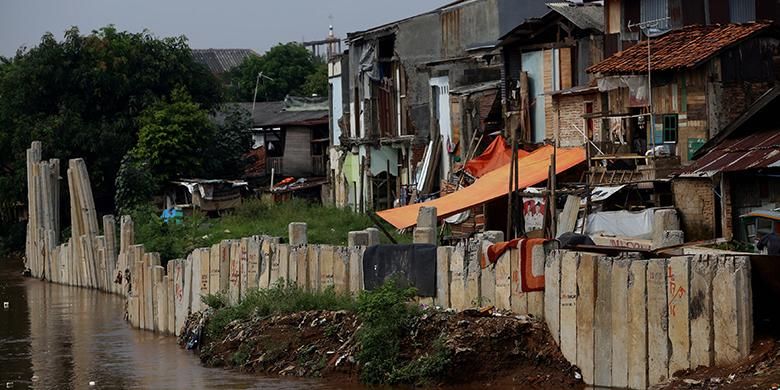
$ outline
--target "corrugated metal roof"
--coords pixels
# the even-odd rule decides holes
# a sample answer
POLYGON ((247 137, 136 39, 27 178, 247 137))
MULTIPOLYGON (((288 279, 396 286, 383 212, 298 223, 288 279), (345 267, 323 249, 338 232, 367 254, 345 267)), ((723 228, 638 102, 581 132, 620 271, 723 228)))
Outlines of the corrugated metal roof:
POLYGON ((680 176, 685 177, 709 177, 720 172, 734 172, 778 166, 780 162, 780 129, 763 131, 740 137, 731 138, 724 141, 695 161, 692 165, 685 168, 681 171, 680 176))
POLYGON ((252 55, 257 56, 259 55, 251 49, 192 49, 193 57, 195 61, 204 65, 213 73, 218 74, 222 74, 228 72, 242 63, 244 59, 252 55))
MULTIPOLYGON (((651 66, 654 71, 668 71, 695 67, 725 49, 769 28, 771 23, 754 23, 698 26, 690 26, 679 30, 675 30, 651 41, 651 66)), ((588 73, 621 74, 646 73, 648 68, 647 42, 643 41, 587 69, 588 73)))
POLYGON ((589 5, 577 5, 567 2, 547 3, 547 5, 550 9, 558 13, 571 22, 579 28, 585 30, 591 30, 604 31, 604 8, 594 3, 589 5))
MULTIPOLYGON (((317 109, 313 110, 287 110, 284 102, 281 101, 277 102, 256 102, 253 117, 253 127, 264 127, 291 126, 297 125, 300 126, 310 126, 323 124, 327 124, 329 111, 317 109)), ((247 103, 234 103, 252 113, 252 102, 247 103)))

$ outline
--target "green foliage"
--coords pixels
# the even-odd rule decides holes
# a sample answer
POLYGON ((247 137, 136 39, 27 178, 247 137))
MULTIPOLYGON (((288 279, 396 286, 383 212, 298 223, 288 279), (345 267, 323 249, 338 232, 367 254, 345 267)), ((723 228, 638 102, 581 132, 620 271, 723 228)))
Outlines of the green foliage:
POLYGON ((208 228, 205 216, 198 212, 175 222, 166 223, 162 220, 154 207, 147 205, 147 206, 135 209, 131 214, 134 222, 136 241, 144 244, 147 251, 160 253, 163 262, 174 259, 183 258, 194 249, 210 245, 209 241, 203 237, 203 231, 208 228))
POLYGON ((116 179, 116 186, 115 201, 116 207, 120 214, 124 214, 130 212, 134 209, 147 203, 152 196, 158 191, 158 184, 153 175, 150 169, 150 165, 147 161, 140 158, 136 154, 131 151, 126 154, 122 160, 116 179))
POLYGON ((251 133, 246 130, 252 127, 250 112, 236 105, 225 105, 220 110, 225 116, 223 123, 219 124, 212 141, 208 143, 205 156, 219 156, 219 158, 204 158, 205 177, 226 179, 227 178, 236 178, 245 171, 248 163, 245 154, 252 146, 251 133))
POLYGON ((390 280, 375 290, 362 292, 357 301, 357 310, 362 326, 358 334, 360 350, 357 356, 362 365, 360 376, 362 382, 369 384, 377 384, 390 383, 397 375, 395 373, 400 364, 399 358, 401 338, 413 319, 419 315, 419 309, 409 304, 410 300, 415 296, 415 288, 400 288, 397 282, 390 280))
POLYGON ((452 352, 446 347, 442 338, 438 338, 432 345, 432 351, 414 360, 407 363, 390 374, 388 381, 391 384, 401 383, 419 385, 423 385, 429 383, 430 381, 443 378, 450 363, 452 352))
POLYGON ((23 201, 25 197, 25 151, 33 139, 43 141, 43 156, 55 156, 62 159, 83 157, 87 163, 97 205, 100 210, 113 211, 115 179, 123 156, 136 144, 139 114, 160 100, 170 96, 174 89, 181 88, 205 109, 213 109, 221 100, 220 85, 207 69, 193 60, 186 38, 180 37, 159 39, 148 32, 137 33, 121 32, 110 26, 83 36, 75 27, 66 32, 61 42, 49 33, 45 34, 38 45, 28 50, 20 50, 13 59, 0 61, 0 151, 0 166, 4 173, 0 182, 0 198, 23 201))
POLYGON ((216 310, 221 309, 228 306, 228 298, 225 293, 217 292, 219 293, 210 294, 201 297, 201 301, 206 305, 211 308, 216 310))
MULTIPOLYGON (((235 101, 252 101, 259 72, 268 77, 260 80, 257 93, 257 101, 281 101, 288 95, 299 95, 305 92, 304 87, 309 76, 322 69, 318 65, 318 60, 304 47, 297 43, 277 44, 263 55, 247 57, 242 64, 231 72, 232 87, 228 92, 228 96, 235 101)), ((310 88, 314 88, 316 84, 313 80, 310 88)))
MULTIPOLYGON (((145 245, 148 252, 160 252, 163 259, 167 260, 184 257, 195 248, 209 246, 222 240, 249 237, 255 235, 265 235, 283 237, 288 237, 288 226, 290 222, 307 222, 308 242, 314 244, 347 245, 348 232, 364 229, 374 225, 369 217, 349 210, 314 204, 301 200, 294 200, 277 204, 264 202, 260 200, 247 200, 233 212, 219 218, 209 219, 198 213, 192 216, 186 216, 177 224, 166 224, 161 221, 158 213, 150 206, 142 207, 131 214, 135 223, 136 233, 136 241, 145 245)), ((411 241, 409 236, 394 234, 395 239, 399 242, 407 243, 411 241)))
POLYGON ((223 306, 223 297, 214 296, 206 298, 210 307, 217 308, 214 314, 209 320, 206 327, 207 335, 213 339, 220 339, 229 324, 236 320, 243 321, 247 320, 254 316, 261 317, 279 314, 286 314, 303 311, 320 310, 353 310, 355 306, 354 300, 349 293, 338 293, 331 287, 321 291, 310 291, 300 288, 293 284, 289 284, 279 281, 272 288, 249 291, 241 303, 234 306, 223 306))
POLYGON ((328 97, 328 73, 327 64, 323 63, 317 63, 315 72, 307 75, 306 80, 302 88, 303 94, 306 96, 310 96, 314 95, 328 97))
POLYGON ((198 104, 193 102, 187 91, 177 88, 172 94, 170 101, 161 101, 150 106, 141 113, 139 120, 140 127, 137 146, 132 151, 142 160, 148 162, 150 170, 158 184, 162 184, 174 179, 202 176, 204 172, 201 162, 207 159, 205 151, 215 136, 214 127, 206 111, 200 108, 198 104))

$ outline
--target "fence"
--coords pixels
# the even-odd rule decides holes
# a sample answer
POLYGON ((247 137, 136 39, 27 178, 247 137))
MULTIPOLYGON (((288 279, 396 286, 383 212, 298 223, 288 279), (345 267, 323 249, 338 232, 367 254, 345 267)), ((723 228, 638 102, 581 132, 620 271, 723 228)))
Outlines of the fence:
POLYGON ((725 365, 737 362, 749 354, 753 336, 752 295, 749 257, 697 255, 648 260, 566 251, 557 251, 548 256, 545 268, 546 321, 552 334, 567 359, 581 369, 585 382, 596 386, 643 389, 668 379, 677 371, 702 366, 725 365))

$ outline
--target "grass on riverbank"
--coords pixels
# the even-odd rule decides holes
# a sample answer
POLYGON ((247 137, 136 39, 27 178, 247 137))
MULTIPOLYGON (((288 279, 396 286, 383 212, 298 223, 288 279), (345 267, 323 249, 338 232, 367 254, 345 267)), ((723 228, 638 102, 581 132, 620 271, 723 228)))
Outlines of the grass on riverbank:
MULTIPOLYGON (((299 199, 281 203, 270 203, 257 200, 249 200, 228 214, 218 218, 208 218, 200 213, 184 217, 180 224, 166 224, 162 222, 157 211, 150 207, 140 209, 133 213, 136 235, 136 242, 144 244, 147 252, 159 252, 164 261, 184 257, 195 248, 206 247, 225 239, 233 239, 247 237, 254 235, 268 235, 286 239, 288 235, 288 225, 292 222, 304 222, 308 224, 308 242, 314 244, 346 245, 348 232, 367 228, 375 225, 369 217, 349 210, 314 204, 299 199)), ((410 237, 393 233, 398 242, 410 242, 410 237)), ((392 226, 386 225, 387 231, 393 231, 392 226)), ((384 243, 386 237, 380 236, 384 243)))
POLYGON ((204 303, 215 310, 206 327, 208 337, 219 340, 230 323, 237 320, 246 321, 252 316, 264 317, 270 315, 286 314, 314 310, 323 310, 334 311, 343 310, 354 311, 356 306, 354 298, 348 293, 338 293, 331 287, 321 291, 311 291, 292 285, 288 285, 280 281, 272 288, 249 291, 245 298, 240 304, 233 306, 227 305, 226 297, 221 294, 211 294, 203 298, 204 303))

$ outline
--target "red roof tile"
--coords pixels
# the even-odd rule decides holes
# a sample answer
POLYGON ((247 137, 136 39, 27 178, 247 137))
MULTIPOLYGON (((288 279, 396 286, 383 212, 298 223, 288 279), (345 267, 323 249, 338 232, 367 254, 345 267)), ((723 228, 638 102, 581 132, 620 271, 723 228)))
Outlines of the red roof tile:
MULTIPOLYGON (((671 31, 660 37, 651 40, 651 62, 653 71, 666 71, 696 67, 704 61, 717 54, 722 50, 742 41, 765 29, 769 28, 771 24, 762 22, 755 23, 696 26, 691 26, 671 31)), ((641 73, 647 72, 648 67, 647 48, 647 42, 643 41, 638 44, 618 53, 587 69, 588 73, 622 74, 641 73)))
POLYGON ((683 169, 680 174, 687 177, 695 176, 704 177, 709 177, 718 172, 734 172, 755 169, 780 167, 780 130, 768 130, 740 137, 728 139, 718 145, 698 159, 690 166, 683 169))

